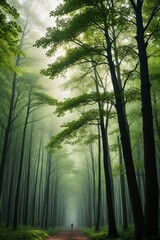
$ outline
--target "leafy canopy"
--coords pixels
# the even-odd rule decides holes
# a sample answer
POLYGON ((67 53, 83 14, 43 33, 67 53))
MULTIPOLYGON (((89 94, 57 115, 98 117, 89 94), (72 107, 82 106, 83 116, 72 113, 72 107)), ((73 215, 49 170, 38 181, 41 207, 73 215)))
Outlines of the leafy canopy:
MULTIPOLYGON (((99 112, 97 109, 93 109, 81 114, 81 116, 78 120, 74 120, 70 122, 67 122, 61 126, 66 128, 55 136, 52 136, 49 145, 48 143, 48 148, 51 149, 53 149, 57 147, 59 148, 64 141, 67 140, 67 142, 72 143, 68 140, 72 140, 77 137, 78 131, 82 128, 81 134, 82 132, 83 134, 85 127, 86 129, 87 125, 93 123, 94 120, 95 122, 95 119, 99 118, 99 112)), ((72 142, 73 144, 82 139, 81 138, 80 136, 80 140, 78 137, 76 141, 72 142)))
POLYGON ((19 33, 21 32, 21 28, 20 27, 16 22, 16 21, 19 16, 19 15, 16 9, 12 6, 7 3, 6 0, 1 0, 0 3, 0 53, 1 59, 0 64, 0 68, 5 69, 14 69, 13 64, 14 57, 18 54, 18 49, 19 33))

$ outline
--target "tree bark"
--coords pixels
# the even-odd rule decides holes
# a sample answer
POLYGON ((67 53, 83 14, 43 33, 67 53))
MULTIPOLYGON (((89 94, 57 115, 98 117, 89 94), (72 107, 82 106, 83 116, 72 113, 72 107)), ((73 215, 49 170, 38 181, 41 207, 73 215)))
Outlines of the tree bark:
MULTIPOLYGON (((10 101, 9 112, 7 122, 7 126, 5 131, 5 135, 3 145, 1 161, 0 166, 0 197, 2 193, 2 188, 3 182, 4 172, 6 160, 8 150, 9 142, 10 133, 12 125, 13 115, 14 107, 15 95, 16 91, 17 73, 15 72, 13 73, 12 88, 10 101)), ((28 15, 27 17, 24 26, 21 38, 20 40, 19 51, 22 51, 23 42, 25 37, 27 27, 28 23, 28 15)), ((19 66, 20 60, 20 55, 18 55, 15 61, 15 66, 19 66)))
POLYGON ((26 205, 24 211, 24 225, 27 225, 28 221, 28 214, 30 194, 30 180, 31 164, 32 148, 33 128, 33 124, 32 122, 31 128, 29 148, 28 164, 27 172, 26 187, 26 201, 25 199, 26 205))
POLYGON ((33 191, 32 207, 32 220, 31 222, 33 227, 35 225, 35 221, 36 209, 35 210, 36 202, 36 194, 38 182, 38 176, 40 163, 41 157, 41 147, 42 139, 40 139, 39 148, 37 160, 37 168, 35 169, 36 173, 34 186, 33 191))
POLYGON ((48 225, 49 205, 49 200, 50 184, 51 168, 51 163, 52 157, 50 153, 49 152, 47 159, 47 166, 46 177, 46 181, 45 194, 44 198, 46 202, 45 207, 46 205, 45 214, 45 221, 44 226, 46 230, 48 226, 48 225))
POLYGON ((101 147, 100 132, 100 128, 98 124, 98 194, 97 209, 97 214, 96 223, 95 230, 98 231, 100 230, 100 222, 101 206, 101 147))
POLYGON ((13 222, 13 229, 16 229, 17 228, 18 218, 18 209, 19 199, 20 195, 19 197, 21 183, 22 177, 23 160, 24 154, 25 141, 26 137, 26 133, 28 121, 29 116, 30 112, 31 96, 31 91, 29 91, 28 99, 27 110, 25 120, 23 131, 22 140, 21 151, 19 167, 18 174, 18 180, 16 188, 15 203, 14 209, 13 222))
POLYGON ((93 202, 92 200, 93 204, 92 202, 93 206, 93 222, 95 225, 96 219, 96 182, 95 177, 96 179, 95 172, 95 163, 94 156, 93 151, 94 153, 92 144, 91 142, 90 149, 91 156, 92 168, 92 178, 93 184, 92 182, 93 190, 93 200, 92 198, 93 202))
POLYGON ((121 189, 122 205, 123 221, 123 229, 126 230, 128 229, 127 212, 126 199, 126 195, 125 182, 124 173, 122 169, 122 163, 123 165, 122 158, 122 153, 120 140, 118 135, 117 139, 118 141, 119 154, 119 158, 120 170, 120 181, 121 189))
POLYGON ((107 47, 106 46, 107 57, 107 61, 109 65, 110 73, 113 86, 115 95, 116 107, 120 132, 124 159, 128 184, 129 191, 131 199, 133 215, 134 216, 135 230, 135 234, 137 239, 141 239, 143 227, 144 220, 142 206, 137 184, 135 171, 133 161, 131 146, 130 139, 129 129, 126 115, 125 110, 125 104, 123 98, 123 91, 119 84, 118 80, 116 75, 115 68, 112 58, 112 46, 107 26, 105 23, 105 35, 107 47))
POLYGON ((134 4, 134 1, 130 1, 135 11, 136 17, 136 21, 137 35, 136 37, 138 48, 140 67, 141 90, 142 112, 143 130, 144 152, 144 157, 145 179, 145 211, 144 232, 144 236, 147 237, 158 236, 159 232, 158 227, 158 188, 157 171, 156 164, 155 145, 153 125, 153 117, 152 112, 151 95, 150 88, 151 86, 149 77, 148 60, 146 49, 147 45, 144 38, 144 34, 145 30, 143 25, 143 21, 142 12, 143 1, 137 0, 137 5, 134 4))
MULTIPOLYGON (((102 138, 103 159, 104 168, 105 178, 106 195, 107 203, 108 221, 108 237, 116 237, 118 236, 118 232, 117 231, 115 217, 113 201, 113 196, 111 182, 111 173, 109 167, 109 153, 107 137, 107 133, 105 127, 104 121, 104 117, 102 112, 103 108, 102 102, 98 101, 99 114, 100 122, 100 126, 102 138)), ((96 67, 93 62, 92 65, 94 70, 95 80, 95 84, 97 93, 99 93, 98 85, 98 81, 96 69, 96 67)))
POLYGON ((92 197, 91 182, 90 177, 89 164, 87 160, 87 156, 86 157, 87 174, 87 225, 90 229, 92 226, 92 207, 93 209, 92 204, 92 200, 91 202, 92 197))

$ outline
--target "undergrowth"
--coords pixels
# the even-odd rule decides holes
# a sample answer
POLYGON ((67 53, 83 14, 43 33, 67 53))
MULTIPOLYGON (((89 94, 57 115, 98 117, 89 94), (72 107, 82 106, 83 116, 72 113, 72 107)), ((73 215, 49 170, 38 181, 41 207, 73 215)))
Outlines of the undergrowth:
POLYGON ((0 240, 43 240, 49 237, 49 235, 51 235, 55 233, 57 231, 54 229, 50 228, 46 230, 38 228, 33 228, 29 226, 17 226, 19 227, 15 230, 14 230, 11 228, 6 228, 5 224, 0 223, 0 240))
MULTIPOLYGON (((88 236, 89 239, 94 240, 108 240, 112 239, 107 236, 108 232, 108 228, 105 226, 100 229, 100 231, 95 231, 95 229, 91 228, 82 228, 81 230, 84 234, 88 236)), ((122 227, 120 226, 117 227, 118 231, 119 237, 114 239, 119 240, 133 240, 134 238, 134 227, 132 226, 129 227, 129 229, 124 231, 122 227)))

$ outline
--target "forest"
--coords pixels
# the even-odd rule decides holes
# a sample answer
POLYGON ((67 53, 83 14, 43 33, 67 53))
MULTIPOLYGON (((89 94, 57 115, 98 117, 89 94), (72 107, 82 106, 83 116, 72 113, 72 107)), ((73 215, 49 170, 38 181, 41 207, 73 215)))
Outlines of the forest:
POLYGON ((92 239, 96 240, 117 239, 155 240, 160 238, 160 82, 160 0, 15 0, 0 0, 0 141, 0 240, 41 240, 71 227, 70 234, 74 234, 75 229, 79 229, 87 238, 66 237, 63 239, 92 239))

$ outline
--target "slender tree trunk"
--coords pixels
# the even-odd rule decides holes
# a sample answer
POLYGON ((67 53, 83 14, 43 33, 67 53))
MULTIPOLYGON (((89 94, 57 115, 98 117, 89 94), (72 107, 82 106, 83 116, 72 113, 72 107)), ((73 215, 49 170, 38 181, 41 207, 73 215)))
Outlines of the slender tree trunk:
POLYGON ((143 133, 144 149, 144 157, 145 179, 145 211, 144 232, 144 236, 147 237, 157 236, 159 234, 158 223, 158 188, 157 171, 156 164, 155 145, 153 125, 153 117, 152 112, 151 95, 150 88, 151 86, 149 78, 148 59, 146 50, 147 44, 144 39, 145 30, 143 26, 143 22, 142 11, 143 1, 137 0, 137 4, 132 0, 131 3, 135 11, 136 17, 137 36, 136 37, 138 47, 140 67, 141 90, 142 108, 143 133))
MULTIPOLYGON (((158 117, 159 113, 157 103, 158 98, 156 96, 155 91, 153 91, 153 101, 154 105, 153 109, 154 113, 154 117, 156 132, 158 139, 156 146, 156 151, 157 167, 157 174, 159 189, 159 193, 160 191, 160 123, 158 117)), ((160 211, 160 194, 159 196, 159 213, 160 211)), ((160 217, 160 214, 159 215, 160 217)))
POLYGON ((121 189, 122 205, 123 221, 123 228, 124 230, 128 229, 127 213, 126 201, 126 197, 125 182, 124 173, 122 169, 122 163, 123 165, 122 158, 122 153, 120 141, 119 136, 117 138, 118 142, 119 154, 120 172, 120 179, 121 189))
POLYGON ((159 112, 157 109, 158 109, 157 103, 157 99, 158 100, 156 96, 155 91, 151 91, 153 92, 153 101, 154 105, 153 109, 154 113, 154 117, 155 123, 156 131, 158 138, 160 144, 160 123, 158 118, 159 112))
POLYGON ((91 143, 90 148, 91 153, 92 167, 92 177, 93 185, 92 183, 93 187, 93 202, 92 200, 93 204, 92 202, 93 206, 93 221, 95 225, 96 219, 96 187, 95 172, 95 165, 94 160, 93 147, 91 143))
MULTIPOLYGON (((13 76, 12 86, 12 90, 10 104, 9 113, 7 122, 7 126, 5 131, 5 135, 3 144, 2 155, 0 166, 0 197, 2 193, 2 189, 3 181, 4 171, 6 159, 7 154, 8 150, 8 147, 10 132, 12 124, 13 108, 14 104, 14 100, 15 96, 16 86, 17 75, 15 72, 13 76)), ((18 66, 19 60, 19 55, 16 60, 16 66, 18 66)))
MULTIPOLYGON (((145 178, 144 169, 140 166, 139 167, 138 165, 137 174, 137 181, 139 189, 139 190, 141 197, 142 205, 144 208, 144 176, 145 178)), ((141 159, 143 159, 141 155, 142 151, 141 153, 141 145, 142 145, 140 141, 138 141, 137 146, 137 160, 139 164, 139 166, 141 163, 141 159)))
MULTIPOLYGON (((5 132, 4 140, 3 145, 2 154, 0 166, 0 197, 2 193, 2 191, 3 180, 4 174, 5 164, 8 150, 9 142, 10 133, 12 125, 13 115, 14 107, 15 95, 16 91, 17 73, 15 72, 13 73, 12 88, 10 101, 9 112, 7 122, 7 126, 5 132)), ((22 51, 22 49, 24 38, 25 36, 28 23, 28 15, 26 21, 27 22, 25 22, 21 38, 19 47, 19 51, 22 51)), ((19 66, 20 60, 20 56, 18 55, 15 62, 15 66, 19 66)))
POLYGON ((58 173, 56 171, 55 176, 55 184, 54 199, 54 204, 53 209, 54 209, 53 213, 54 211, 54 222, 53 220, 54 224, 54 227, 58 226, 57 225, 57 211, 58 203, 57 205, 58 197, 58 179, 59 181, 58 177, 58 173))
MULTIPOLYGON (((103 155, 103 159, 105 178, 106 195, 107 203, 108 221, 108 237, 114 237, 118 236, 117 227, 116 229, 115 215, 114 211, 113 196, 111 182, 111 176, 109 166, 109 149, 107 148, 108 144, 107 139, 107 133, 105 127, 103 113, 102 114, 103 106, 102 102, 99 101, 98 103, 100 122, 100 126, 102 138, 103 155)), ((96 67, 93 62, 92 65, 94 70, 95 80, 95 84, 97 93, 99 93, 98 85, 98 81, 96 67)))
POLYGON ((28 212, 29 207, 30 191, 30 180, 31 164, 32 148, 33 128, 33 124, 32 122, 31 128, 29 148, 28 164, 27 172, 27 176, 26 183, 27 184, 26 189, 26 199, 25 201, 26 203, 24 211, 24 225, 27 225, 28 221, 28 214, 29 210, 28 212))
POLYGON ((51 168, 51 162, 52 158, 51 154, 49 154, 47 160, 47 169, 46 174, 47 172, 46 181, 46 186, 45 195, 44 197, 46 202, 45 217, 45 223, 44 225, 46 230, 48 226, 49 207, 49 198, 50 184, 51 168))
POLYGON ((105 26, 105 34, 107 46, 107 59, 109 66, 111 77, 115 95, 116 107, 121 138, 123 153, 125 165, 129 191, 131 199, 133 213, 135 225, 135 234, 137 239, 141 239, 143 227, 143 222, 144 222, 142 206, 137 184, 135 171, 133 161, 132 152, 131 147, 129 130, 125 111, 125 104, 123 98, 123 92, 119 85, 116 74, 115 69, 115 67, 112 58, 112 47, 107 26, 105 26))
MULTIPOLYGON (((39 185, 39 189, 38 204, 38 218, 41 223, 40 219, 42 219, 42 205, 44 193, 43 184, 43 175, 44 159, 44 149, 43 149, 44 147, 42 143, 42 152, 41 163, 40 176, 39 185)), ((41 137, 43 141, 43 136, 41 136, 41 137)))
POLYGON ((98 194, 97 209, 97 214, 96 223, 95 230, 98 231, 100 230, 100 223, 101 207, 101 143, 100 130, 99 123, 98 126, 98 194))
POLYGON ((90 173, 89 168, 89 164, 87 160, 87 156, 86 157, 87 174, 87 225, 90 229, 92 225, 92 200, 91 202, 92 197, 91 197, 92 195, 91 186, 90 173))
POLYGON ((21 152, 20 159, 20 163, 18 173, 18 180, 16 189, 15 202, 14 210, 13 221, 13 229, 16 229, 17 228, 18 218, 18 213, 19 197, 21 196, 19 196, 22 177, 23 160, 24 156, 24 149, 25 145, 26 133, 28 121, 29 116, 30 112, 30 107, 31 101, 30 96, 31 98, 31 92, 29 92, 28 100, 27 111, 24 125, 22 139, 21 152))
POLYGON ((40 155, 41 151, 41 145, 42 139, 41 140, 40 138, 39 149, 37 160, 37 169, 35 170, 36 172, 34 187, 33 193, 32 206, 32 226, 36 225, 35 224, 35 222, 36 208, 35 210, 36 202, 36 194, 38 182, 38 176, 40 163, 40 159, 41 153, 40 155))
POLYGON ((17 154, 17 142, 14 150, 14 156, 12 160, 13 161, 12 164, 12 169, 10 181, 9 191, 8 200, 7 214, 7 218, 6 227, 10 227, 9 226, 11 222, 11 211, 13 195, 13 188, 15 175, 16 163, 15 165, 17 154))

